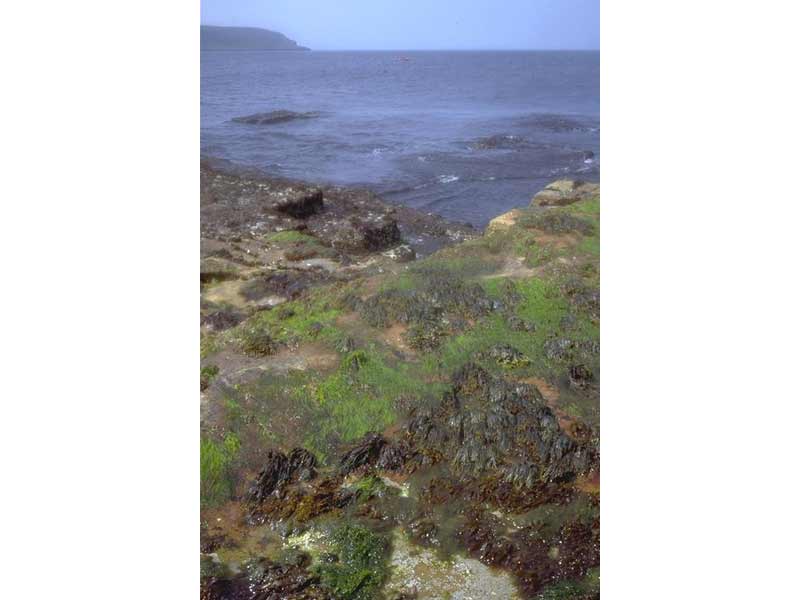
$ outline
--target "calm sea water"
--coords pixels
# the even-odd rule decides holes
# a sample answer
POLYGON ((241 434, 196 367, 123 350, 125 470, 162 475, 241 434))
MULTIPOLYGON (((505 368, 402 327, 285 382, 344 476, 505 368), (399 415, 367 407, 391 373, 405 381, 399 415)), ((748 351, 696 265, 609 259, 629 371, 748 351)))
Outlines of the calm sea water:
POLYGON ((568 177, 599 181, 599 52, 323 52, 205 51, 201 53, 201 152, 270 174, 318 182, 366 185, 388 199, 479 226, 512 207, 526 205, 534 193, 556 178, 568 177), (231 122, 234 117, 280 109, 320 112, 317 118, 267 125, 255 125, 231 122), (480 140, 494 136, 489 144, 480 140))

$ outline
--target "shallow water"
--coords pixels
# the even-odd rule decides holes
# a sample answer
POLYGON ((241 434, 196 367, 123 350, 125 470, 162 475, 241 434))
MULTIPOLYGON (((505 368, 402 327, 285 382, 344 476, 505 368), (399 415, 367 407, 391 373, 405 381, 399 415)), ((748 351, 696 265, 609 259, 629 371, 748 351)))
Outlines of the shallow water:
POLYGON ((599 52, 313 52, 205 51, 201 53, 201 152, 274 175, 314 181, 368 186, 393 201, 480 226, 510 208, 527 204, 534 193, 558 177, 599 180, 599 52), (320 113, 314 117, 259 125, 231 121, 236 117, 277 110, 320 113))

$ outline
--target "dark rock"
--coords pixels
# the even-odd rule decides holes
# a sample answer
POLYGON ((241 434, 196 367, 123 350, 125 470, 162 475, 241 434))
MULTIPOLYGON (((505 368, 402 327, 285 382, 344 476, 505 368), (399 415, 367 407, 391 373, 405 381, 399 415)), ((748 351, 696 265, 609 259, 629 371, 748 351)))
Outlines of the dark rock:
POLYGON ((323 192, 319 189, 312 189, 295 193, 282 198, 275 203, 274 208, 279 212, 287 214, 295 218, 304 219, 320 212, 323 208, 323 192))
POLYGON ((257 125, 266 125, 282 123, 296 120, 311 119, 321 115, 317 112, 297 112, 285 110, 278 110, 269 112, 257 113, 233 118, 232 122, 257 125))
POLYGON ((286 268, 268 272, 262 276, 251 279, 241 287, 239 292, 242 297, 253 302, 272 296, 277 296, 291 299, 295 299, 301 296, 311 287, 329 281, 330 277, 328 273, 320 269, 301 269, 286 268))
POLYGON ((578 365, 574 365, 569 368, 569 382, 571 387, 578 389, 585 389, 594 383, 594 374, 585 365, 580 364, 578 365))
POLYGON ((313 479, 316 475, 316 459, 314 455, 305 449, 299 448, 295 448, 290 453, 288 457, 288 469, 290 473, 300 481, 307 481, 313 479))
POLYGON ((514 149, 526 144, 524 139, 518 136, 512 135, 494 135, 488 137, 480 138, 471 143, 469 147, 474 150, 514 149))
POLYGON ((395 218, 386 215, 368 216, 362 217, 353 217, 328 223, 324 230, 320 232, 319 237, 329 243, 333 248, 348 251, 377 251, 392 247, 403 241, 395 218))
POLYGON ((312 479, 316 474, 316 459, 312 453, 300 448, 295 448, 288 457, 277 449, 268 451, 265 465, 259 473, 255 481, 247 493, 247 501, 254 505, 260 505, 273 493, 279 493, 289 484, 295 481, 312 479))
POLYGON ((346 475, 362 466, 375 464, 381 455, 382 451, 388 442, 383 436, 373 433, 369 433, 362 438, 357 444, 343 455, 340 461, 339 471, 342 475, 346 475))
POLYGON ((404 445, 398 444, 388 443, 381 449, 379 457, 375 465, 377 468, 389 471, 396 471, 401 469, 404 465, 408 458, 409 454, 408 448, 404 445))
POLYGON ((201 600, 332 600, 332 596, 321 586, 319 577, 309 571, 310 559, 307 554, 300 554, 298 558, 284 563, 279 563, 263 559, 257 559, 246 564, 244 572, 227 577, 205 578, 201 581, 201 600))
POLYGON ((538 389, 527 384, 513 383, 494 377, 476 364, 466 364, 454 377, 452 390, 446 393, 439 406, 431 411, 420 411, 413 415, 407 429, 411 450, 436 462, 446 461, 456 473, 476 476, 493 474, 522 485, 531 486, 538 481, 563 481, 588 470, 595 458, 592 448, 576 443, 562 431, 553 412, 546 404, 538 389))
POLYGON ((234 327, 246 319, 246 315, 238 310, 221 309, 206 314, 201 317, 201 324, 215 331, 223 331, 234 327))

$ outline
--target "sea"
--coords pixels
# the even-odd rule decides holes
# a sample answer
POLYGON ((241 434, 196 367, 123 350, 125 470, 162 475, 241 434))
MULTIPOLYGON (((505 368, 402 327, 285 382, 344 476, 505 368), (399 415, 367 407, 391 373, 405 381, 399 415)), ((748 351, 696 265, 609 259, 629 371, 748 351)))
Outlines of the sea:
POLYGON ((549 182, 562 178, 600 181, 600 142, 599 51, 369 51, 335 52, 202 50, 201 55, 201 155, 270 175, 323 183, 371 188, 390 202, 403 204, 482 228, 496 215, 529 203, 532 196, 549 182), (304 113, 304 118, 261 124, 235 122, 236 117, 281 110, 304 113))

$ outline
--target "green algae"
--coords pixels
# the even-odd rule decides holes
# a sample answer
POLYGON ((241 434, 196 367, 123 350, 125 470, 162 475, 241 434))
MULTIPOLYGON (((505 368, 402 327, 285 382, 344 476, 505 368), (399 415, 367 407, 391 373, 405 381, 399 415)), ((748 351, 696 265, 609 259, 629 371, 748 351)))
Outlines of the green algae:
POLYGON ((266 236, 266 240, 270 242, 279 244, 296 243, 312 243, 319 244, 318 240, 312 236, 295 230, 287 230, 273 233, 266 236))
POLYGON ((200 458, 201 504, 211 506, 221 503, 231 498, 235 485, 235 462, 240 451, 241 443, 238 436, 232 432, 228 432, 221 441, 206 438, 201 439, 200 458))
MULTIPOLYGON (((553 281, 536 278, 512 281, 504 278, 495 278, 484 281, 483 285, 490 297, 499 299, 509 297, 515 299, 508 312, 494 312, 477 323, 470 331, 446 339, 438 351, 424 357, 423 364, 426 371, 446 376, 474 357, 499 344, 509 344, 526 356, 525 364, 515 364, 521 371, 527 369, 532 374, 542 375, 560 373, 563 369, 561 362, 547 356, 546 342, 563 333, 562 320, 573 312, 559 285, 553 281), (515 331, 509 324, 509 315, 534 323, 535 331, 515 331)), ((592 342, 599 339, 599 327, 585 314, 575 314, 576 319, 569 336, 579 342, 592 342)), ((486 363, 487 369, 496 370, 495 366, 486 363)))
POLYGON ((328 589, 338 598, 344 600, 370 600, 377 597, 384 582, 389 574, 388 562, 390 546, 388 538, 362 525, 348 523, 335 529, 331 536, 333 553, 338 557, 338 562, 317 564, 316 568, 322 583, 328 589))
POLYGON ((546 588, 536 596, 536 600, 582 600, 592 598, 599 598, 600 590, 600 581, 599 568, 594 568, 589 570, 583 579, 568 581, 562 581, 554 584, 546 588))
POLYGON ((258 312, 234 328, 217 337, 222 339, 206 341, 205 357, 227 345, 233 345, 247 354, 262 356, 274 354, 281 345, 293 344, 317 339, 335 340, 339 334, 335 326, 335 321, 343 311, 328 300, 333 294, 331 289, 321 288, 313 293, 310 297, 285 303, 278 308, 258 312))
POLYGON ((315 454, 322 462, 326 462, 331 450, 343 443, 355 440, 372 431, 381 431, 397 420, 396 399, 401 398, 419 399, 432 393, 430 387, 418 378, 415 365, 404 363, 390 363, 373 345, 366 349, 356 350, 345 355, 338 369, 327 377, 310 381, 296 392, 298 399, 305 402, 312 414, 309 420, 315 424, 308 432, 304 446, 315 454))
POLYGON ((206 389, 217 375, 218 375, 219 371, 219 367, 215 365, 207 365, 202 367, 200 371, 200 382, 201 390, 206 389))

